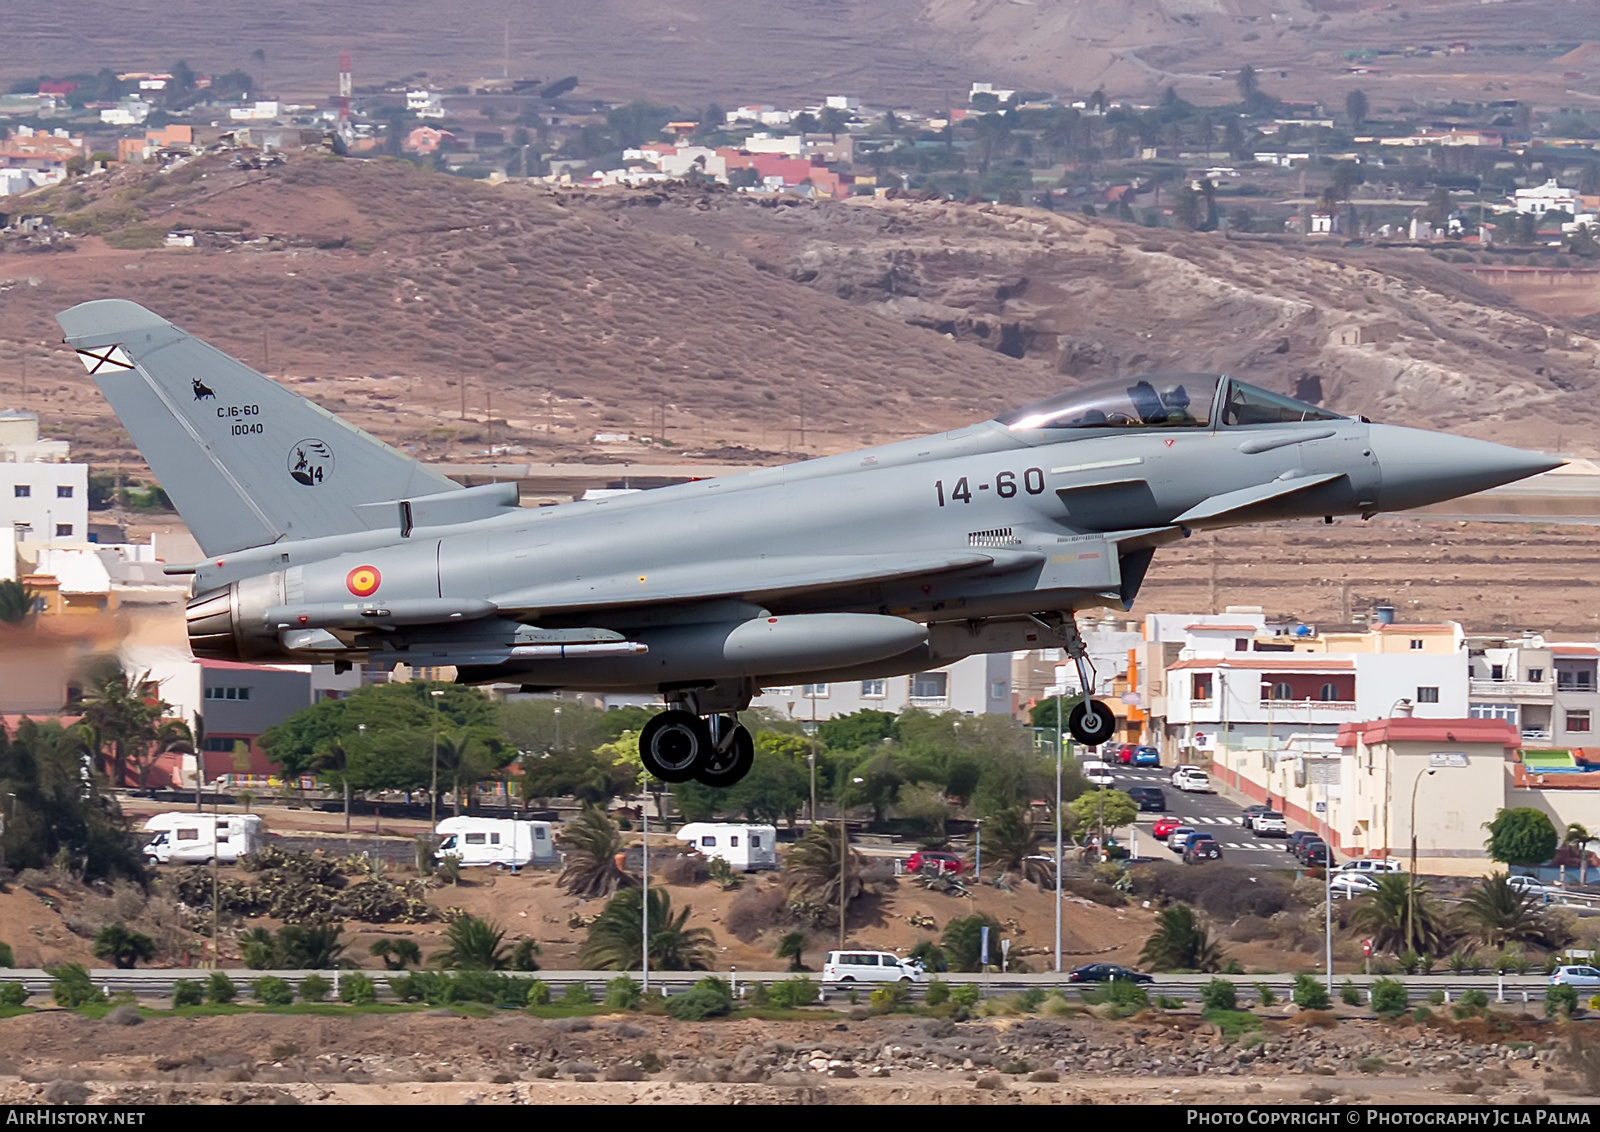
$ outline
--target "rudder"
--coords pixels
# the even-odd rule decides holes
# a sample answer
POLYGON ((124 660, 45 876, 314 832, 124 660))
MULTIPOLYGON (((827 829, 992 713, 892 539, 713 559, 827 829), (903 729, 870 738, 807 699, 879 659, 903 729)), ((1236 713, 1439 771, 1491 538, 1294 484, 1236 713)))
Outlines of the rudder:
POLYGON ((297 540, 370 529, 392 521, 385 511, 370 504, 457 490, 459 485, 130 301, 112 299, 82 303, 57 315, 67 343, 75 349, 206 554, 212 556, 285 539, 297 540))

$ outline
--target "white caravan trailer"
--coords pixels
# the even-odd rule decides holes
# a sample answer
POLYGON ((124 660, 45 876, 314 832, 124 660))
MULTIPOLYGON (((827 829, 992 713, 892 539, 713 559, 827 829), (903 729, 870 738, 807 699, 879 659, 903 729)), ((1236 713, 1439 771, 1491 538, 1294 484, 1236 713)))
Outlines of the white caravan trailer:
POLYGON ((553 862, 555 854, 551 822, 460 816, 443 819, 437 824, 435 832, 442 840, 437 852, 440 857, 451 856, 457 858, 462 866, 493 866, 504 869, 553 862))
POLYGON ((265 832, 262 817, 251 814, 233 814, 219 815, 179 811, 154 815, 145 823, 144 830, 155 835, 144 848, 143 855, 151 863, 207 863, 214 857, 219 863, 235 863, 241 856, 259 850, 264 844, 265 832))
POLYGON ((677 838, 689 843, 703 855, 723 859, 733 869, 746 872, 777 868, 776 833, 774 826, 700 822, 686 824, 677 831, 677 838))

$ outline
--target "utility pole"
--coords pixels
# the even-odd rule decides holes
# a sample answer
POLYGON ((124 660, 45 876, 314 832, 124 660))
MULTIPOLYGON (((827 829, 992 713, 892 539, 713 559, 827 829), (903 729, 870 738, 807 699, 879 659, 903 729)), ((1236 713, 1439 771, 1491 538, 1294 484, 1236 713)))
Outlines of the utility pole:
POLYGON ((843 950, 845 946, 846 930, 846 906, 848 843, 844 808, 841 803, 839 818, 841 842, 840 880, 839 891, 839 950, 843 950))

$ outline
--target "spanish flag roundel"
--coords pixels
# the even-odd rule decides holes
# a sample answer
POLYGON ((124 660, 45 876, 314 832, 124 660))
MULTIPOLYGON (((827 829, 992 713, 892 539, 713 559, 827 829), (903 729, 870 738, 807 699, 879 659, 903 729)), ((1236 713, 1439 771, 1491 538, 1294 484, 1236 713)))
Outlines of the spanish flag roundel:
POLYGON ((351 570, 347 576, 346 583, 350 592, 359 597, 367 597, 376 592, 381 583, 381 576, 378 568, 368 565, 361 565, 351 570))

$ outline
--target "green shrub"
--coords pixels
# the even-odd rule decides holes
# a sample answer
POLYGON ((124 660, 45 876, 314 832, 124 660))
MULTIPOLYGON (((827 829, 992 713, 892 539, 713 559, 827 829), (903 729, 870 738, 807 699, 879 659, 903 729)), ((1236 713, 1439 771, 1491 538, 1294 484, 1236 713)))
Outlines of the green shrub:
POLYGON ((1347 979, 1340 988, 1340 997, 1342 1002, 1347 1005, 1358 1006, 1363 1002, 1359 988, 1351 981, 1347 979))
POLYGON ((1545 997, 1545 1014, 1551 1017, 1571 1017, 1578 1011, 1579 998, 1575 987, 1567 984, 1557 984, 1549 987, 1545 997))
POLYGON ((809 1005, 817 1001, 819 996, 819 988, 813 980, 803 976, 797 976, 792 978, 774 983, 768 990, 768 1000, 771 1005, 783 1008, 794 1008, 809 1005))
POLYGON ((0 942, 0 968, 10 969, 15 967, 14 953, 10 944, 4 942, 0 942))
POLYGON ((1260 1006, 1264 1008, 1269 1008, 1276 1004, 1277 1000, 1276 996, 1269 986, 1264 983, 1256 983, 1256 988, 1258 992, 1260 1006))
POLYGON ((25 987, 21 982, 0 983, 0 1007, 20 1007, 25 1004, 29 996, 25 987))
POLYGON ((1220 1028, 1227 1039, 1236 1040, 1243 1034, 1260 1029, 1262 1021, 1249 1011, 1233 1010, 1209 1010, 1204 1012, 1205 1020, 1220 1028))
POLYGON ((174 981, 172 1003, 174 1008, 195 1006, 199 1006, 204 1002, 205 988, 201 983, 195 980, 181 979, 174 981))
POLYGON ((1478 1009, 1487 1009, 1489 1002, 1488 996, 1483 990, 1474 988, 1464 991, 1461 995, 1459 1001, 1460 1005, 1478 1009))
POLYGON ((1237 989, 1231 980, 1220 978, 1214 978, 1201 987, 1200 995, 1203 1008, 1207 1010, 1235 1010, 1237 1006, 1237 989))
POLYGON ((314 972, 304 977, 299 984, 298 995, 303 1001, 312 1002, 324 1002, 332 989, 332 981, 314 972))
POLYGON ((752 1006, 763 1007, 769 1005, 770 1001, 768 989, 765 983, 758 981, 747 986, 745 993, 746 1002, 752 1006))
POLYGON ((294 999, 294 990, 286 980, 275 976, 265 976, 254 980, 251 984, 252 997, 266 1006, 277 1007, 290 1005, 294 999))
POLYGON ((1426 1022, 1434 1018, 1434 1012, 1426 1006, 1418 1005, 1411 1010, 1411 1017, 1416 1021, 1420 1023, 1426 1022))
POLYGON ((52 997, 58 1005, 75 1008, 91 1003, 105 1001, 105 994, 95 986, 87 970, 81 964, 69 963, 46 969, 52 980, 52 997))
POLYGON ((529 1006, 548 1006, 551 1001, 551 991, 549 985, 542 980, 530 980, 528 986, 527 1001, 529 1006))
POLYGON ((624 974, 608 981, 605 988, 604 1004, 608 1009, 623 1010, 632 1010, 638 1007, 642 992, 641 984, 624 974))
POLYGON ((1361 1059, 1358 1063, 1358 1068, 1360 1072, 1368 1074, 1381 1072, 1387 1067, 1387 1063, 1382 1057, 1370 1056, 1361 1059))
POLYGON ((1389 978, 1380 978, 1373 983, 1371 989, 1371 1004, 1374 1011, 1381 1016, 1395 1017, 1405 1012, 1409 1006, 1407 990, 1402 981, 1389 978))
POLYGON ((950 999, 950 986, 945 980, 935 977, 927 985, 925 995, 925 1002, 930 1007, 942 1005, 950 999))
POLYGON ((910 991, 904 983, 896 982, 883 985, 869 993, 869 1007, 874 1014, 886 1014, 904 1010, 910 1003, 910 991))
POLYGON ((1046 996, 1047 992, 1042 988, 1030 988, 1015 996, 1016 1005, 1022 1011, 1028 1013, 1036 1012, 1046 996))
POLYGON ((1330 998, 1324 984, 1316 977, 1306 973, 1297 974, 1291 997, 1294 1004, 1302 1009, 1313 1010, 1328 1010, 1331 1004, 1330 998))
POLYGON ((390 991, 399 1001, 409 1003, 420 1001, 421 997, 421 990, 416 975, 407 974, 393 977, 387 980, 390 991))
POLYGON ((1185 1004, 1183 999, 1162 994, 1158 996, 1156 1005, 1163 1010, 1178 1010, 1183 1008, 1185 1004))
POLYGON ((726 982, 714 976, 708 976, 697 983, 687 992, 674 996, 667 1001, 667 1009, 669 1016, 678 1021, 701 1021, 709 1017, 722 1016, 732 1012, 732 992, 726 982))
POLYGON ((1083 993, 1082 997, 1084 1002, 1097 1005, 1107 1003, 1115 1004, 1119 1013, 1131 1014, 1150 1006, 1149 997, 1142 987, 1130 980, 1111 980, 1083 993))
POLYGON ((975 984, 961 984, 951 988, 949 994, 949 1000, 952 1004, 969 1009, 976 1006, 981 997, 980 987, 975 984))
POLYGON ((563 1006, 582 1006, 593 1005, 595 997, 585 982, 576 982, 565 987, 561 1000, 563 1006))
POLYGON ((1439 989, 1435 989, 1430 992, 1428 998, 1430 1004, 1436 1006, 1444 1004, 1446 1000, 1446 995, 1444 991, 1439 989))
POLYGON ((342 977, 340 981, 339 994, 340 1000, 351 1005, 368 1005, 377 1001, 377 990, 375 982, 367 975, 353 972, 342 977))
POLYGON ((238 990, 235 984, 222 971, 212 971, 206 983, 206 1001, 215 1004, 227 1004, 233 1002, 237 996, 238 990))

